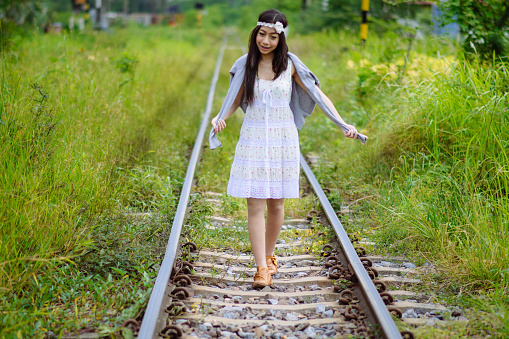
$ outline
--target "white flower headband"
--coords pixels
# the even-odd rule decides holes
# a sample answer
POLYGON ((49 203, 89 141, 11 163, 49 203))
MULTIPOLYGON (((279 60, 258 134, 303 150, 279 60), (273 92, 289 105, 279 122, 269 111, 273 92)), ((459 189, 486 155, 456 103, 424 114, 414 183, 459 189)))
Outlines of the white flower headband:
POLYGON ((264 26, 272 28, 274 28, 279 35, 282 31, 286 36, 286 28, 284 28, 282 23, 280 22, 279 21, 274 24, 275 23, 270 23, 262 22, 258 21, 260 22, 257 22, 257 26, 264 26))

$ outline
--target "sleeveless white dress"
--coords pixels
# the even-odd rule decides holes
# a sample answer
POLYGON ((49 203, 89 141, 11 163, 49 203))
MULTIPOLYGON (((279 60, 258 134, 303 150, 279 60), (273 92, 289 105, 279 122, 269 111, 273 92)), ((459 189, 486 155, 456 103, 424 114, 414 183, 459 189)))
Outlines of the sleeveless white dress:
POLYGON ((291 109, 289 105, 292 91, 292 78, 291 73, 292 63, 290 59, 287 69, 275 80, 265 80, 256 78, 254 90, 254 102, 247 107, 237 146, 226 193, 235 197, 265 199, 298 198, 299 194, 300 154, 298 132, 291 109))

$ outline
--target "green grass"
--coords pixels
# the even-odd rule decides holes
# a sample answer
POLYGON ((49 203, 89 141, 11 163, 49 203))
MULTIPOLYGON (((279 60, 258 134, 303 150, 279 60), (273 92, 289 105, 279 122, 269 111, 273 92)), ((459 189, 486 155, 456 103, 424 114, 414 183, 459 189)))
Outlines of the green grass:
POLYGON ((0 210, 0 337, 42 336, 49 331, 60 335, 86 329, 99 329, 104 334, 117 331, 125 319, 139 316, 148 295, 161 253, 165 247, 190 151, 204 107, 214 62, 210 55, 217 54, 216 37, 198 31, 173 29, 166 27, 146 29, 132 27, 112 34, 89 32, 78 35, 35 35, 20 42, 2 54, 0 108, 0 183, 2 198, 0 210))
MULTIPOLYGON (((405 254, 418 262, 430 261, 440 268, 438 275, 430 278, 441 286, 436 300, 448 300, 451 304, 465 307, 472 322, 437 330, 416 330, 419 337, 457 337, 474 335, 503 337, 507 334, 509 301, 504 296, 508 295, 507 276, 509 264, 508 243, 507 154, 508 127, 507 104, 508 64, 501 62, 489 66, 467 61, 446 42, 436 41, 419 42, 411 52, 405 75, 400 77, 403 67, 406 41, 401 38, 388 41, 372 38, 363 51, 347 34, 318 33, 297 39, 297 48, 302 58, 322 80, 324 92, 330 95, 346 121, 354 124, 371 138, 366 146, 344 139, 334 126, 320 113, 309 118, 300 135, 304 153, 319 154, 321 161, 317 176, 322 185, 329 188, 330 196, 337 207, 348 206, 350 219, 343 223, 349 232, 357 232, 377 241, 379 253, 405 254), (483 320, 482 326, 475 319, 483 320)), ((433 294, 435 286, 430 286, 425 292, 433 294)))
POLYGON ((385 223, 388 231, 398 229, 393 240, 414 237, 416 248, 462 278, 465 282, 482 285, 495 283, 502 280, 509 264, 509 255, 506 250, 508 238, 507 218, 509 205, 506 194, 509 181, 506 170, 509 164, 506 144, 508 139, 507 128, 509 121, 505 112, 507 108, 507 97, 504 89, 509 79, 503 70, 507 65, 501 64, 492 68, 484 68, 460 59, 446 76, 440 73, 430 76, 430 82, 415 87, 403 89, 396 105, 405 108, 392 117, 392 127, 378 149, 382 153, 398 144, 398 164, 393 166, 391 175, 392 183, 383 185, 384 191, 391 190, 395 192, 389 205, 381 199, 380 205, 385 207, 389 221, 385 223))
MULTIPOLYGON (((88 32, 80 35, 28 35, 3 52, 0 64, 0 194, 0 337, 40 337, 51 332, 60 335, 95 329, 105 335, 118 334, 123 321, 141 314, 167 238, 200 115, 203 111, 221 32, 210 33, 189 29, 161 27, 147 29, 131 27, 113 34, 88 32)), ((501 62, 489 67, 462 59, 449 42, 436 39, 415 42, 403 75, 403 68, 408 41, 397 33, 380 38, 372 35, 362 50, 355 35, 330 31, 290 37, 289 47, 320 77, 323 91, 330 96, 343 117, 371 138, 366 146, 344 138, 337 128, 318 110, 307 121, 299 135, 303 153, 320 155, 320 164, 313 169, 336 210, 344 210, 341 219, 348 232, 376 239, 380 253, 402 253, 420 261, 430 261, 442 268, 436 275, 429 278, 428 293, 436 292, 433 298, 463 307, 471 322, 442 329, 419 330, 419 337, 507 336, 509 307, 507 279, 508 161, 507 64, 501 62)), ((197 192, 215 191, 223 194, 218 212, 245 227, 246 209, 244 200, 224 195, 243 115, 239 110, 230 120, 220 139, 225 147, 212 151, 205 149, 198 173, 197 192)), ((246 229, 207 231, 207 216, 214 210, 199 194, 194 197, 184 236, 198 241, 200 247, 231 248, 232 238, 244 252, 250 250, 246 229)), ((223 61, 213 112, 218 112, 229 82, 228 69, 243 52, 229 49, 223 61)), ((319 203, 310 196, 299 200, 287 199, 285 217, 302 218, 319 203)), ((306 240, 304 251, 318 251, 321 243, 306 240)), ((283 240, 309 235, 284 233, 283 240)), ((316 231, 331 233, 316 223, 316 231)))

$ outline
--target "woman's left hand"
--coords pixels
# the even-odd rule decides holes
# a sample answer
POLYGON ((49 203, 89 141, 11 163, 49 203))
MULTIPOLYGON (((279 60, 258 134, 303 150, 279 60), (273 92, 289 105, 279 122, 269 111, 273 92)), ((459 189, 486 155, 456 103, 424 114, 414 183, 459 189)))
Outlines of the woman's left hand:
POLYGON ((352 125, 347 124, 346 126, 350 129, 349 130, 348 132, 343 131, 343 134, 346 136, 344 137, 350 138, 357 139, 358 133, 355 127, 352 125))

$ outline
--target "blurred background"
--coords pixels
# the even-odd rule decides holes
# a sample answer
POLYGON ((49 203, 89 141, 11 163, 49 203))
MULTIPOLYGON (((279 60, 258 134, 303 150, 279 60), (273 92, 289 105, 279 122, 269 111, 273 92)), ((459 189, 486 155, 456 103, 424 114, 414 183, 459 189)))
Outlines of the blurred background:
MULTIPOLYGON (((300 33, 328 29, 358 30, 361 23, 361 0, 280 0, 276 1, 260 0, 209 0, 199 1, 177 0, 4 0, 0 5, 0 16, 2 23, 2 34, 4 38, 13 31, 29 27, 47 32, 58 32, 62 30, 83 30, 93 28, 105 30, 121 26, 133 21, 143 26, 158 25, 197 25, 206 28, 222 25, 248 28, 253 23, 252 14, 273 7, 283 11, 293 23, 300 23, 291 28, 296 33, 300 33)), ((499 54, 503 53, 505 43, 508 13, 507 8, 501 1, 453 0, 446 1, 364 0, 365 5, 369 10, 370 33, 381 35, 402 26, 415 28, 419 37, 429 34, 448 35, 451 39, 459 38, 461 32, 463 45, 468 50, 472 50, 471 42, 475 42, 479 53, 490 54, 492 50, 499 54)))

